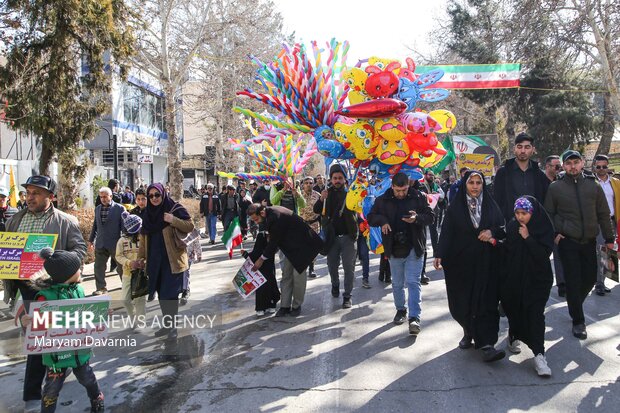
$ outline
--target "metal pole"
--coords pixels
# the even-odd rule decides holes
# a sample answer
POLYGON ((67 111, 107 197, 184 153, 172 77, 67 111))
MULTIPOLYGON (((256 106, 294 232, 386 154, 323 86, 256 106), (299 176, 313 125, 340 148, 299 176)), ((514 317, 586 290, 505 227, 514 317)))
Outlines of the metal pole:
POLYGON ((113 133, 112 137, 113 143, 113 165, 114 179, 119 179, 118 174, 118 152, 117 139, 117 135, 113 133))

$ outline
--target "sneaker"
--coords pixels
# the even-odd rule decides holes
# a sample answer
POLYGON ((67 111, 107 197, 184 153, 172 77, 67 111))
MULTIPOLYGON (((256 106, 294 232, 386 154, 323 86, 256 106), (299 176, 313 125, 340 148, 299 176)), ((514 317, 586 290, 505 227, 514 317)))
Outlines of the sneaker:
POLYGON ((293 317, 297 317, 299 316, 301 311, 301 307, 296 307, 298 308, 292 308, 289 312, 289 316, 293 317))
POLYGON ((418 335, 421 329, 420 326, 420 322, 419 318, 415 317, 409 319, 409 334, 412 335, 418 335))
POLYGON ((104 295, 108 293, 107 289, 106 288, 102 288, 102 289, 95 290, 92 294, 94 296, 104 295))
POLYGON ((561 297, 566 297, 566 288, 565 284, 558 284, 557 288, 558 292, 558 296, 561 297))
POLYGON ((256 315, 257 317, 261 317, 265 315, 265 311, 261 310, 257 310, 259 311, 256 311, 256 315))
POLYGON ((275 313, 275 317, 283 317, 289 314, 291 310, 289 309, 291 308, 280 307, 280 309, 275 313))
POLYGON ((506 353, 502 350, 498 350, 493 347, 494 346, 488 345, 486 346, 485 346, 481 349, 483 354, 483 360, 486 362, 492 362, 500 360, 504 358, 506 353))
POLYGON ((421 278, 421 284, 424 285, 428 285, 430 281, 430 278, 428 276, 424 275, 422 275, 421 278))
POLYGON ((595 288, 595 293, 600 296, 605 296, 605 290, 604 286, 598 285, 595 288))
POLYGON ((605 286, 603 286, 603 289, 605 293, 611 293, 611 289, 605 286))
POLYGON ((313 271, 314 272, 310 272, 308 276, 308 278, 317 278, 317 274, 313 271))
POLYGON ((104 412, 105 408, 104 407, 104 397, 103 393, 100 393, 98 397, 95 399, 90 400, 91 405, 91 409, 90 412, 93 413, 104 412))
POLYGON ((275 314, 276 312, 276 308, 267 308, 265 311, 266 314, 275 314))
POLYGON ((340 293, 339 292, 339 286, 332 286, 331 291, 331 293, 332 297, 337 298, 338 298, 340 293))
POLYGON ((32 413, 37 412, 37 413, 41 411, 41 400, 27 400, 29 401, 25 401, 24 408, 24 413, 32 413))
POLYGON ((181 306, 185 306, 187 304, 188 300, 188 299, 190 295, 189 291, 188 291, 182 295, 180 299, 179 305, 181 306))
POLYGON ((535 369, 538 375, 542 377, 550 377, 552 374, 551 370, 548 365, 545 356, 539 353, 539 354, 535 356, 534 361, 535 365, 535 369))
POLYGON ((582 323, 573 326, 572 331, 573 335, 577 338, 582 339, 580 340, 585 340, 587 337, 586 327, 584 323, 582 323))
POLYGON ((521 342, 518 340, 509 341, 511 340, 509 338, 507 348, 510 352, 514 354, 518 354, 521 353, 521 346, 520 348, 521 342))
POLYGON ((343 302, 342 307, 343 309, 347 309, 352 307, 352 302, 351 297, 343 297, 343 302))
POLYGON ((210 243, 212 245, 216 244, 215 243, 215 240, 211 240, 210 243))
POLYGON ((397 310, 396 314, 394 317, 393 322, 394 324, 399 325, 403 324, 407 316, 407 310, 397 310))
POLYGON ((151 302, 154 301, 155 297, 155 294, 149 294, 147 298, 147 302, 151 302))
POLYGON ((371 288, 371 284, 370 286, 368 279, 363 279, 362 282, 362 287, 366 289, 370 289, 371 288))

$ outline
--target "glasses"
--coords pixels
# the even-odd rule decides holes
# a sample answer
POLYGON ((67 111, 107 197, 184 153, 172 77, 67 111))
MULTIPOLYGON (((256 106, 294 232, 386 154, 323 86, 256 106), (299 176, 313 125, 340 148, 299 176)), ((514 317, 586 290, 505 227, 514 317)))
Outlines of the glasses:
POLYGON ((158 198, 159 198, 163 195, 160 193, 151 193, 153 194, 149 194, 148 197, 149 199, 158 198))
POLYGON ((607 166, 600 165, 596 165, 595 168, 595 169, 599 170, 600 169, 607 169, 607 166))

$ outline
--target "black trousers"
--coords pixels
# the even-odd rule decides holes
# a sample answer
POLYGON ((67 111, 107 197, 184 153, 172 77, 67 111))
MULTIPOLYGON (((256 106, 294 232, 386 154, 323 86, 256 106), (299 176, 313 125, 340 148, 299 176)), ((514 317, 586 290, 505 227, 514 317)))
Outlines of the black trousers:
MULTIPOLYGON (((46 367, 42 364, 42 355, 28 355, 26 364, 23 391, 23 401, 36 400, 41 400, 42 396, 42 386, 46 373, 46 367)), ((32 288, 28 281, 17 280, 16 283, 25 305, 26 311, 29 311, 30 302, 33 301, 38 291, 32 288)))
POLYGON ((597 274, 596 239, 585 244, 581 244, 565 237, 560 242, 558 246, 563 267, 566 289, 566 296, 569 312, 574 325, 586 323, 583 311, 583 303, 596 282, 597 274))

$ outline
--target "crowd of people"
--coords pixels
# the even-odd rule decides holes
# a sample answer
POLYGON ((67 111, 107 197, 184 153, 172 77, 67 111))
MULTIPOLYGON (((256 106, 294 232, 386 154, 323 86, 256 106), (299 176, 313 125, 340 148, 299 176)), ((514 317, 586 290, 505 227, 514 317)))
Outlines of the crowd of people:
MULTIPOLYGON (((583 302, 592 290, 600 296, 610 292, 604 283, 606 273, 616 269, 612 258, 617 228, 616 212, 620 206, 620 181, 610 175, 608 157, 596 156, 593 173, 584 169, 585 161, 580 153, 572 150, 546 158, 543 170, 532 158, 535 152, 534 138, 524 132, 515 138, 514 155, 497 172, 492 182, 479 171, 462 169, 457 177, 438 178, 428 169, 419 182, 397 172, 391 179, 391 188, 378 197, 366 218, 346 207, 347 173, 339 163, 331 165, 327 179, 321 175, 280 182, 237 181, 217 189, 211 182, 199 190, 201 215, 205 224, 204 236, 211 245, 217 242, 217 222, 221 220, 224 231, 237 219, 244 237, 253 236, 253 249, 241 252, 267 280, 255 293, 256 316, 295 317, 301 315, 308 279, 317 277, 314 265, 319 255, 325 255, 333 298, 342 297, 342 309, 352 308, 357 259, 362 265, 362 288, 371 288, 368 245, 359 228, 365 224, 381 228, 383 251, 380 258, 379 281, 392 284, 395 325, 408 324, 408 334, 416 336, 422 332, 422 286, 430 281, 425 271, 428 256, 432 256, 435 269, 443 269, 450 314, 464 330, 459 349, 478 348, 487 363, 504 359, 505 350, 497 348, 500 314, 505 314, 509 324, 507 351, 519 353, 524 342, 534 354, 534 367, 539 376, 552 375, 545 357, 545 309, 555 277, 559 296, 566 297, 574 337, 587 339, 583 302), (436 194, 439 202, 431 209, 427 195, 436 194), (281 270, 280 286, 276 277, 276 260, 281 270)), ((24 182, 25 191, 19 210, 10 211, 6 205, 7 192, 0 187, 0 231, 59 234, 55 250, 44 254, 49 279, 43 288, 23 279, 4 283, 9 295, 18 290, 26 301, 50 298, 47 289, 79 283, 81 264, 89 248, 94 252, 95 295, 107 294, 106 269, 111 260, 121 278, 123 300, 129 316, 145 315, 145 302, 158 298, 162 315, 174 317, 189 295, 189 271, 192 262, 200 261, 202 248, 198 236, 180 247, 177 233, 190 234, 195 228, 187 208, 171 198, 165 185, 158 183, 121 193, 118 180, 99 190, 92 229, 86 243, 75 218, 53 207, 56 183, 48 177, 36 175, 24 182), (134 297, 131 279, 148 275, 148 287, 142 296, 134 297)), ((103 410, 103 397, 86 357, 61 366, 49 358, 29 354, 24 379, 24 401, 41 403, 42 411, 53 411, 69 367, 87 389, 94 411, 103 410), (60 369, 61 376, 49 374, 60 369)), ((163 327, 154 336, 176 341, 177 329, 163 327)), ((81 287, 64 298, 84 297, 81 287)))

